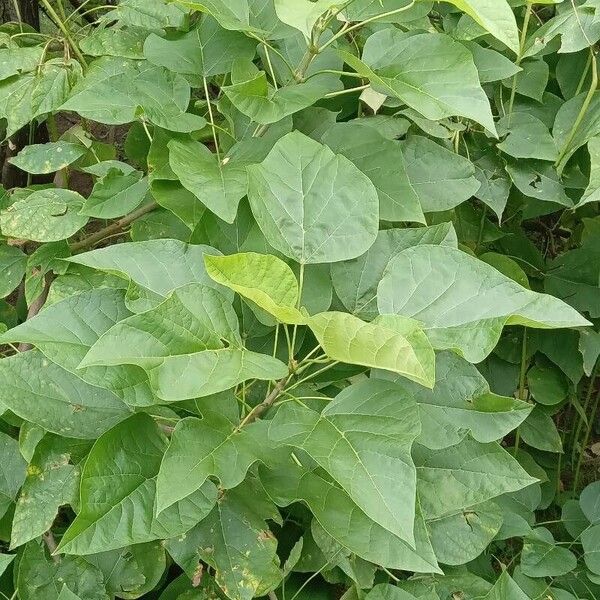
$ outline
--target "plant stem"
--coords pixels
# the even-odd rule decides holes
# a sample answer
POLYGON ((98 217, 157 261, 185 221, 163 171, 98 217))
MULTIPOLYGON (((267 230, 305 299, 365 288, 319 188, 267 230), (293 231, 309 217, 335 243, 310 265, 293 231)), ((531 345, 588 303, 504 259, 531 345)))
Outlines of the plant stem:
POLYGON ((137 219, 146 214, 153 211, 159 206, 157 202, 152 201, 115 222, 78 242, 71 244, 70 248, 73 253, 81 252, 93 246, 104 239, 121 231, 137 219))
POLYGON ((590 48, 592 68, 592 79, 590 87, 575 121, 554 165, 557 170, 570 150, 570 146, 573 141, 590 105, 598 86, 598 71, 596 58, 593 48, 590 48))
MULTIPOLYGON (((519 53, 515 62, 516 66, 520 66, 523 56, 525 43, 532 11, 532 2, 528 1, 519 43, 519 53)), ((517 81, 517 74, 515 74, 512 81, 511 92, 508 111, 508 125, 510 125, 516 93, 517 81)))
MULTIPOLYGON (((527 368, 527 329, 523 328, 523 334, 519 380, 519 389, 518 393, 519 399, 525 401, 526 399, 525 383, 527 368)), ((515 436, 514 455, 516 456, 519 448, 520 440, 520 432, 518 427, 515 436)))
POLYGON ((85 58, 74 41, 68 29, 51 5, 48 0, 40 0, 48 14, 52 19, 64 35, 66 40, 81 63, 84 69, 87 69, 88 64, 85 58))
MULTIPOLYGON (((591 404, 593 392, 600 365, 600 361, 595 364, 590 376, 589 384, 583 406, 583 414, 587 415, 591 404)), ((583 417, 577 412, 577 424, 575 427, 572 441, 571 458, 571 464, 575 464, 575 458, 578 448, 578 443, 582 427, 583 427, 583 417)))
POLYGON ((370 87, 370 83, 365 85, 359 86, 338 91, 325 94, 324 98, 331 98, 351 93, 362 91, 370 87))
POLYGON ((220 168, 221 166, 221 158, 219 148, 218 140, 215 128, 215 124, 214 119, 211 102, 207 81, 206 77, 203 77, 203 84, 209 115, 210 122, 213 135, 213 139, 215 147, 215 150, 220 168))
MULTIPOLYGON (((596 395, 594 405, 588 419, 586 430, 581 447, 576 467, 573 486, 573 490, 577 490, 579 483, 581 469, 585 454, 585 450, 588 444, 591 434, 597 415, 600 404, 600 388, 596 395)), ((593 381, 590 386, 593 387, 593 381)))
POLYGON ((236 430, 242 429, 245 426, 255 421, 259 418, 273 405, 285 388, 292 375, 290 374, 277 382, 275 386, 263 402, 256 406, 242 421, 236 430))

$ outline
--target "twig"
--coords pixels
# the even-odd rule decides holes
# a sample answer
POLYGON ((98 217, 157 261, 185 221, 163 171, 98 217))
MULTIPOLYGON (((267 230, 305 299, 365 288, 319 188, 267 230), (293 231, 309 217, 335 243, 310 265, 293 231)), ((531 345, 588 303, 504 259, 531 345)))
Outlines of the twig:
MULTIPOLYGON (((42 291, 38 297, 33 301, 29 307, 26 319, 26 321, 36 316, 40 311, 44 305, 47 299, 51 282, 53 278, 49 272, 45 278, 42 291)), ((32 344, 26 343, 20 343, 17 348, 19 352, 23 352, 31 350, 33 348, 32 344)))
POLYGON ((291 375, 289 375, 278 381, 273 389, 263 402, 256 406, 243 420, 238 427, 238 431, 246 425, 254 422, 266 412, 275 402, 285 388, 291 377, 291 375))
POLYGON ((71 251, 75 253, 88 249, 104 239, 123 230, 134 221, 146 214, 153 211, 159 206, 157 202, 152 201, 115 222, 78 242, 76 242, 70 245, 71 251))

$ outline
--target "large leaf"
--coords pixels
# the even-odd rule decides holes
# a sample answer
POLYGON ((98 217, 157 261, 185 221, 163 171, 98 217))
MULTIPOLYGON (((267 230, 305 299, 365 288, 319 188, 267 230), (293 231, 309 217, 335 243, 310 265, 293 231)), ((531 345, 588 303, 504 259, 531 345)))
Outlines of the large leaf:
POLYGON ((306 39, 310 39, 313 28, 320 17, 330 9, 340 5, 340 0, 318 0, 314 3, 309 0, 275 0, 275 8, 278 18, 283 22, 297 29, 303 33, 306 39))
POLYGON ((433 387, 435 376, 435 356, 430 343, 418 322, 392 315, 380 317, 369 324, 350 314, 339 312, 324 312, 309 318, 308 324, 326 354, 332 359, 347 363, 388 370, 402 375, 427 387, 433 387))
POLYGON ((489 385, 485 379, 473 365, 451 352, 442 352, 437 355, 435 368, 436 374, 435 386, 430 391, 421 386, 411 383, 390 373, 377 372, 376 376, 394 380, 403 393, 415 399, 419 407, 421 418, 421 433, 417 439, 418 443, 433 450, 442 449, 457 444, 468 435, 480 442, 487 443, 499 440, 518 427, 525 420, 532 410, 532 405, 518 399, 501 396, 491 393, 489 385))
POLYGON ((556 545, 553 537, 550 531, 544 527, 540 527, 535 529, 529 537, 525 539, 521 559, 521 568, 524 574, 531 577, 556 577, 567 573, 575 568, 577 564, 577 557, 567 548, 556 545))
POLYGON ((63 240, 74 234, 88 222, 88 216, 78 214, 85 201, 81 195, 71 190, 57 188, 36 191, 29 195, 26 199, 20 200, 9 206, 0 213, 0 228, 5 236, 28 239, 41 242, 49 242, 63 240))
POLYGON ((418 482, 417 487, 423 510, 426 519, 439 518, 486 501, 506 493, 522 489, 536 482, 519 464, 516 460, 497 443, 483 444, 467 438, 457 445, 441 450, 431 450, 419 445, 414 446, 413 455, 417 469, 418 482), (443 494, 438 493, 440 489, 444 490, 443 494))
POLYGON ((188 572, 194 573, 200 559, 215 569, 215 581, 227 592, 227 596, 234 600, 249 600, 256 596, 261 596, 278 585, 282 577, 277 554, 277 540, 269 529, 265 519, 280 521, 275 506, 265 497, 258 482, 247 481, 235 489, 227 491, 210 514, 181 540, 171 540, 167 542, 169 551, 180 565, 188 572))
POLYGON ((157 481, 157 511, 161 512, 199 489, 210 476, 218 479, 223 490, 236 487, 243 481, 250 466, 262 457, 268 449, 265 445, 266 429, 263 422, 254 423, 238 430, 237 425, 226 416, 218 413, 219 405, 203 409, 203 419, 189 418, 180 421, 173 432, 169 445, 162 461, 157 481))
POLYGON ((205 263, 208 275, 216 282, 233 290, 251 301, 283 323, 302 324, 307 320, 297 308, 299 301, 299 289, 298 282, 294 273, 288 265, 276 256, 253 253, 241 253, 225 257, 213 256, 205 256, 205 263))
POLYGON ((492 588, 482 600, 530 600, 529 598, 510 576, 507 571, 503 571, 503 572, 492 588))
POLYGON ((13 246, 3 245, 0 248, 0 298, 6 297, 17 288, 25 273, 27 261, 27 256, 18 248, 13 246))
POLYGON ((420 430, 417 406, 412 399, 403 398, 395 384, 371 380, 351 386, 338 395, 320 414, 310 409, 289 405, 280 409, 269 427, 269 436, 271 440, 303 449, 339 483, 353 501, 371 519, 411 545, 415 542, 414 535, 416 472, 411 456, 411 447, 420 430))
POLYGON ((129 416, 130 410, 114 393, 102 388, 91 386, 78 377, 49 361, 39 351, 29 351, 4 359, 0 361, 0 376, 3 382, 2 396, 0 402, 22 418, 60 436, 87 439, 95 439, 115 424, 129 416))
POLYGON ((251 60, 254 56, 256 43, 246 36, 237 32, 229 31, 220 27, 214 18, 204 18, 197 27, 186 33, 177 32, 166 37, 161 37, 155 34, 148 36, 144 43, 144 55, 151 63, 167 68, 171 72, 209 77, 230 71, 235 60, 240 59, 251 60))
POLYGON ((268 242, 285 255, 303 264, 341 261, 362 255, 374 242, 378 227, 378 195, 371 181, 346 158, 335 154, 328 148, 297 132, 293 132, 279 140, 261 164, 249 167, 249 198, 253 213, 268 242))
POLYGON ((111 288, 97 288, 84 293, 71 296, 62 301, 47 307, 39 314, 7 332, 0 338, 1 342, 22 342, 34 345, 50 360, 94 386, 109 388, 128 404, 136 406, 153 404, 154 400, 145 373, 139 367, 131 366, 95 367, 80 369, 79 365, 91 347, 97 342, 98 338, 118 322, 132 314, 125 306, 123 290, 111 288))
POLYGON ((478 122, 492 133, 496 132, 488 99, 480 85, 478 74, 471 54, 464 46, 445 35, 428 33, 408 35, 396 28, 388 28, 372 35, 366 42, 361 60, 343 51, 344 60, 362 76, 369 78, 375 89, 385 95, 398 98, 429 120, 437 120, 452 116, 463 116, 478 122))
POLYGON ((158 397, 167 401, 183 400, 213 394, 230 388, 247 379, 279 379, 287 375, 287 367, 278 360, 269 356, 248 351, 243 348, 239 334, 237 317, 230 302, 218 291, 200 284, 192 284, 175 290, 167 300, 150 311, 129 317, 116 324, 99 338, 82 361, 80 367, 123 365, 137 365, 147 372, 152 388, 158 397))
POLYGON ((2 453, 3 460, 0 469, 0 517, 4 516, 14 502, 18 492, 25 479, 26 469, 26 464, 19 450, 19 446, 16 440, 4 433, 0 433, 0 449, 2 453))
POLYGON ((335 152, 346 156, 370 178, 378 192, 380 203, 380 216, 382 220, 424 222, 423 212, 438 212, 451 209, 470 198, 479 189, 480 184, 475 177, 475 169, 470 161, 421 136, 410 136, 406 141, 398 142, 386 139, 373 128, 351 123, 340 123, 327 130, 322 140, 335 152))
POLYGON ((143 61, 130 61, 106 57, 99 59, 93 63, 85 78, 79 85, 74 88, 68 100, 62 105, 61 109, 75 111, 85 118, 112 125, 127 124, 141 117, 158 126, 174 131, 189 132, 202 129, 207 122, 203 118, 186 112, 190 99, 190 86, 182 76, 143 61))
POLYGON ((289 462, 274 470, 260 469, 260 476, 265 488, 276 504, 284 506, 300 501, 306 504, 325 531, 342 545, 364 559, 384 567, 424 573, 440 572, 418 504, 414 528, 415 544, 414 548, 369 518, 352 500, 344 490, 316 472, 300 467, 290 458, 289 462))
POLYGON ((155 480, 166 445, 166 440, 152 419, 143 412, 126 420, 104 434, 96 441, 84 466, 81 477, 81 502, 80 511, 60 541, 59 552, 83 555, 120 548, 129 544, 141 543, 185 533, 210 512, 216 500, 216 488, 209 481, 192 496, 168 511, 155 516, 155 480), (96 484, 100 479, 104 484, 100 487, 96 484))
POLYGON ((391 258, 405 249, 421 244, 439 244, 443 246, 457 247, 457 237, 451 223, 444 223, 436 226, 410 229, 386 229, 378 232, 375 242, 367 252, 358 258, 333 264, 331 268, 332 281, 336 293, 347 310, 366 320, 371 320, 378 315, 377 304, 377 287, 391 258))
POLYGON ((222 161, 203 144, 190 140, 185 141, 173 140, 168 143, 169 153, 169 165, 184 187, 192 193, 198 200, 219 217, 229 223, 234 221, 240 200, 247 194, 247 178, 245 164, 234 161, 222 161))
POLYGON ((471 17, 482 27, 501 41, 515 53, 519 53, 519 34, 514 14, 508 1, 506 0, 445 0, 466 13, 471 17))
POLYGON ((187 284, 196 282, 215 287, 228 294, 225 288, 216 285, 206 272, 203 259, 204 254, 221 254, 218 250, 206 245, 189 245, 181 241, 156 239, 142 242, 136 242, 114 245, 77 255, 69 259, 72 262, 124 277, 139 286, 148 293, 155 295, 154 305, 158 304, 174 290, 187 284))
POLYGON ((69 165, 85 154, 86 150, 84 146, 70 142, 60 141, 52 143, 30 145, 25 148, 16 156, 11 159, 10 162, 24 171, 35 174, 46 174, 61 170, 69 165))
POLYGON ((584 326, 589 323, 570 307, 558 299, 525 289, 489 265, 459 250, 437 246, 418 246, 399 253, 389 264, 378 289, 378 306, 381 313, 407 316, 421 321, 434 347, 440 349, 453 349, 472 362, 480 362, 490 353, 496 344, 505 325, 519 324, 541 328, 556 328, 584 326))

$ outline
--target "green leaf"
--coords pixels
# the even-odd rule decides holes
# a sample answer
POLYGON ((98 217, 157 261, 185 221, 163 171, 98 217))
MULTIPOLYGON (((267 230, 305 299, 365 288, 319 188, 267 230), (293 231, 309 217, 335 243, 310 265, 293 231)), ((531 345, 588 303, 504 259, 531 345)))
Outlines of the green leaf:
POLYGON ((123 365, 137 365, 146 371, 155 394, 164 401, 175 401, 210 395, 230 388, 247 379, 279 379, 287 375, 287 367, 275 358, 245 350, 241 342, 237 317, 229 301, 214 289, 198 284, 177 288, 162 304, 147 312, 129 317, 118 323, 101 336, 82 361, 79 367, 123 365))
POLYGON ((315 3, 308 0, 275 0, 275 9, 278 17, 281 21, 302 32, 306 39, 310 39, 313 28, 321 16, 331 9, 340 5, 340 0, 317 0, 315 3))
POLYGON ((453 349, 471 362, 480 362, 491 352, 499 339, 502 328, 506 325, 520 324, 540 328, 556 328, 585 326, 588 322, 570 307, 557 299, 525 289, 490 266, 459 250, 437 246, 418 246, 399 253, 389 264, 378 288, 378 307, 382 314, 397 314, 421 321, 434 347, 438 349, 453 349))
POLYGON ((366 595, 366 600, 416 600, 416 597, 401 589, 388 584, 378 584, 366 595))
POLYGON ((119 170, 110 169, 107 174, 95 183, 92 192, 83 205, 80 214, 103 219, 110 219, 122 216, 131 212, 142 203, 148 192, 148 180, 142 177, 142 173, 135 171, 129 174, 122 174, 119 170))
POLYGON ((4 298, 11 294, 18 286, 25 274, 27 261, 27 257, 18 247, 6 245, 0 245, 0 298, 4 298))
POLYGON ((115 9, 106 15, 106 19, 118 19, 122 24, 140 27, 147 29, 157 29, 165 27, 181 28, 186 21, 186 15, 184 11, 174 4, 166 3, 161 0, 122 0, 115 9))
POLYGON ((521 558, 521 568, 523 573, 530 577, 557 577, 565 574, 573 570, 577 565, 577 561, 576 557, 568 548, 564 548, 556 545, 553 537, 549 530, 540 527, 533 530, 531 536, 526 538, 523 547, 521 558))
POLYGON ((582 533, 581 538, 584 554, 585 563, 589 570, 595 574, 600 576, 600 525, 596 525, 587 529, 582 533))
POLYGON ((185 188, 191 192, 198 200, 219 217, 229 223, 234 221, 240 200, 246 195, 248 185, 245 165, 234 160, 230 162, 226 159, 222 161, 203 144, 191 140, 187 141, 171 140, 168 145, 169 151, 169 163, 171 168, 185 188))
POLYGON ((594 137, 588 141, 588 149, 591 163, 590 170, 590 177, 588 185, 583 195, 576 206, 578 208, 586 204, 600 200, 600 138, 594 137))
POLYGON ((2 575, 15 558, 15 555, 4 554, 0 554, 0 575, 2 575))
POLYGON ((498 52, 492 49, 483 47, 473 41, 466 44, 469 49, 472 53, 474 62, 478 70, 479 78, 481 83, 488 83, 512 77, 520 71, 520 67, 498 52))
POLYGON ((11 548, 15 548, 40 536, 50 529, 58 513, 60 507, 70 504, 77 505, 80 470, 78 463, 81 458, 81 449, 85 450, 90 447, 85 443, 78 448, 72 439, 64 439, 47 433, 39 443, 27 468, 27 476, 23 484, 16 506, 12 524, 11 541, 11 548))
POLYGON ((573 203, 566 193, 564 188, 554 167, 546 162, 530 160, 522 160, 520 161, 509 161, 506 166, 506 170, 517 189, 526 196, 532 198, 545 202, 550 202, 561 206, 572 207, 573 203))
POLYGON ((17 441, 4 433, 0 433, 0 447, 3 459, 0 469, 0 516, 4 516, 14 502, 20 487, 25 479, 26 471, 26 463, 21 455, 17 441))
POLYGON ((488 594, 481 599, 483 600, 530 600, 530 599, 505 570, 502 573, 488 594))
POLYGON ((461 565, 473 560, 483 552, 495 537, 503 523, 503 514, 499 507, 492 502, 487 502, 438 519, 426 522, 436 557, 441 563, 451 565, 461 565))
POLYGON ((505 117, 497 123, 499 135, 506 137, 497 147, 505 153, 516 158, 534 159, 554 161, 558 158, 558 150, 554 140, 545 124, 534 116, 526 113, 517 113, 517 114, 505 117))
POLYGON ((154 404, 155 400, 149 387, 147 375, 138 367, 126 366, 78 368, 82 360, 101 335, 110 329, 113 325, 132 314, 125 306, 125 294, 123 290, 111 288, 96 288, 84 293, 71 296, 62 301, 47 307, 37 315, 5 333, 0 339, 3 342, 22 342, 34 345, 50 360, 91 385, 110 389, 126 403, 133 406, 141 406, 154 404))
POLYGON ((482 27, 503 43, 510 49, 517 54, 519 53, 519 33, 514 15, 510 5, 506 0, 446 0, 467 14, 472 18, 482 27))
POLYGON ((121 57, 131 59, 140 59, 144 57, 144 42, 148 35, 147 29, 134 27, 126 28, 113 28, 95 28, 85 37, 80 40, 79 45, 80 49, 87 55, 96 57, 103 56, 110 56, 121 57))
POLYGON ((582 492, 580 496, 580 505, 582 510, 586 517, 591 523, 596 524, 600 522, 600 496, 598 493, 600 490, 600 482, 595 482, 588 485, 582 492))
POLYGON ((131 417, 105 433, 96 441, 84 466, 81 476, 81 498, 80 511, 61 539, 58 551, 69 554, 85 555, 120 548, 127 545, 141 543, 183 534, 208 515, 216 500, 216 488, 209 481, 194 494, 168 511, 155 516, 155 499, 156 481, 161 459, 166 447, 166 440, 152 419, 143 412, 131 417), (98 479, 103 481, 101 490, 97 486, 98 479))
POLYGON ((231 489, 241 484, 252 464, 261 459, 266 450, 264 446, 267 433, 263 423, 255 423, 238 430, 237 426, 225 416, 218 413, 219 406, 209 407, 203 410, 203 419, 187 418, 180 421, 175 428, 169 445, 162 461, 157 481, 157 511, 161 512, 199 489, 209 477, 218 478, 223 489, 231 489))
POLYGON ((460 443, 442 450, 431 450, 416 444, 412 452, 417 469, 417 487, 423 510, 426 519, 436 519, 476 505, 504 494, 522 489, 538 481, 529 476, 516 460, 497 443, 484 444, 467 438, 460 443), (444 494, 439 493, 440 488, 444 490, 444 494))
POLYGON ((414 548, 372 520, 356 505, 345 491, 317 472, 300 467, 291 460, 274 470, 260 469, 260 476, 267 492, 277 505, 286 506, 296 502, 302 502, 307 505, 323 529, 343 546, 349 549, 359 557, 387 568, 394 568, 424 573, 440 572, 425 526, 418 503, 414 528, 415 544, 414 548))
POLYGON ((421 417, 422 430, 416 442, 433 450, 437 450, 456 445, 469 435, 479 442, 486 443, 497 441, 522 424, 533 408, 529 403, 517 399, 492 394, 486 380, 473 365, 451 352, 437 353, 435 366, 436 380, 434 388, 429 390, 388 373, 378 372, 374 376, 389 379, 393 379, 403 394, 412 398, 417 402, 421 417))
MULTIPOLYGON (((110 596, 106 592, 103 575, 100 570, 80 557, 64 557, 59 561, 55 561, 47 555, 42 542, 37 541, 31 541, 25 547, 20 557, 16 579, 16 586, 19 591, 19 598, 26 600, 58 600, 64 587, 68 587, 70 591, 87 600, 109 600, 110 596)), ((72 600, 67 595, 67 600, 72 600)))
POLYGON ((10 159, 10 162, 22 170, 34 174, 48 174, 62 169, 68 166, 84 155, 87 151, 86 148, 78 144, 62 141, 27 146, 14 157, 10 159))
POLYGON ((295 275, 287 264, 275 256, 252 253, 241 253, 225 257, 213 256, 205 256, 205 264, 207 272, 213 280, 248 299, 272 315, 280 322, 294 324, 304 324, 306 320, 297 308, 299 301, 299 286, 295 275))
POLYGON ((43 49, 37 46, 29 47, 10 46, 0 49, 0 81, 19 74, 33 71, 37 68, 41 61, 43 49))
POLYGON ((65 583, 58 597, 58 600, 81 600, 81 598, 69 590, 65 583))
POLYGON ((334 290, 346 309, 357 316, 366 320, 371 320, 378 315, 377 306, 377 287, 391 258, 405 249, 422 244, 436 244, 447 246, 457 247, 457 240, 455 231, 451 223, 443 223, 435 226, 409 229, 387 229, 378 232, 375 242, 367 252, 356 259, 331 264, 331 274, 334 290))
POLYGON ((522 424, 519 431, 524 442, 530 446, 537 449, 549 452, 561 453, 563 449, 560 435, 552 418, 540 407, 536 407, 522 424))
POLYGON ((365 322, 350 314, 338 312, 324 312, 309 318, 308 324, 326 354, 332 359, 347 363, 388 370, 402 375, 427 387, 433 387, 435 379, 435 356, 430 343, 418 322, 392 315, 383 316, 370 323, 365 322))
POLYGON ((437 120, 452 116, 463 116, 478 122, 492 133, 496 133, 489 102, 480 85, 478 74, 471 53, 463 46, 446 35, 427 33, 408 35, 395 28, 389 28, 378 32, 369 37, 365 45, 361 60, 346 52, 342 52, 344 60, 362 76, 368 78, 376 91, 399 99, 428 119, 437 120))
POLYGON ((252 31, 253 27, 250 27, 250 13, 248 0, 175 0, 176 4, 189 9, 209 14, 217 20, 221 26, 229 30, 252 31))
POLYGON ((569 383, 563 372, 559 369, 548 363, 537 363, 527 373, 527 381, 530 393, 538 403, 551 406, 561 403, 567 397, 569 390, 569 383))
POLYGON ((194 571, 200 558, 215 569, 215 580, 232 600, 249 600, 254 597, 263 595, 277 586, 282 578, 277 551, 277 540, 269 529, 266 519, 279 521, 279 516, 274 505, 261 492, 258 482, 248 481, 235 489, 226 492, 209 515, 181 540, 171 540, 167 542, 169 551, 184 569, 194 571))
POLYGON ((135 61, 106 57, 94 61, 81 83, 74 88, 69 98, 60 108, 79 113, 82 117, 110 125, 117 125, 129 123, 139 118, 143 118, 160 127, 174 131, 187 132, 201 130, 206 124, 206 119, 186 112, 190 99, 190 87, 186 80, 180 75, 142 61, 135 61))
POLYGON ((302 264, 333 262, 354 258, 364 253, 375 242, 378 226, 378 199, 376 190, 368 178, 343 156, 336 155, 328 148, 297 132, 293 132, 279 140, 262 163, 248 167, 249 181, 248 195, 255 218, 267 240, 275 249, 302 264))
POLYGON ((35 191, 25 199, 15 202, 0 213, 0 228, 5 236, 27 239, 40 242, 49 242, 67 239, 87 224, 88 217, 79 214, 85 200, 79 193, 70 190, 58 188, 52 188, 35 191))
POLYGON ((299 83, 293 83, 277 89, 270 87, 265 71, 258 71, 251 62, 241 60, 235 63, 231 75, 232 83, 222 88, 227 97, 235 107, 239 111, 259 124, 266 125, 279 122, 286 117, 311 106, 329 91, 326 81, 318 78, 299 83))
POLYGON ((414 542, 416 471, 411 458, 411 447, 420 430, 417 407, 413 400, 401 398, 397 387, 392 383, 373 380, 351 386, 338 395, 320 414, 310 409, 287 405, 278 411, 269 428, 269 438, 275 442, 301 448, 336 480, 361 510, 374 521, 412 546, 414 542), (395 477, 390 479, 389 472, 396 473, 395 477))
POLYGON ((191 245, 175 240, 151 240, 144 242, 136 242, 114 245, 80 254, 69 259, 69 261, 120 276, 130 281, 149 293, 157 296, 153 306, 157 305, 175 289, 194 282, 219 289, 227 295, 225 288, 216 285, 206 272, 203 258, 205 254, 221 254, 218 250, 206 245, 191 245))
POLYGON ((30 351, 0 360, 0 375, 4 383, 1 403, 22 418, 64 437, 87 439, 94 439, 130 414, 130 409, 113 393, 105 389, 89 385, 81 379, 48 360, 39 351, 30 351))
POLYGON ((235 60, 252 60, 255 53, 256 42, 245 35, 221 28, 215 19, 209 17, 202 20, 197 27, 186 33, 177 32, 162 38, 154 33, 146 38, 143 49, 145 58, 155 65, 165 67, 171 72, 187 75, 197 75, 207 77, 229 72, 235 60))

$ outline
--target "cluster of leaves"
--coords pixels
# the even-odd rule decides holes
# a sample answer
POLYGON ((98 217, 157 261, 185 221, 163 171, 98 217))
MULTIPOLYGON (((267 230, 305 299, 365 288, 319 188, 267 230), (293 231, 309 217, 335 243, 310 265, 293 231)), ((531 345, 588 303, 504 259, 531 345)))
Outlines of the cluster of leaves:
POLYGON ((25 174, 27 186, 0 189, 0 408, 0 541, 0 592, 19 600, 107 600, 111 598, 323 600, 594 600, 600 598, 600 452, 597 440, 600 361, 600 105, 596 45, 600 39, 600 0, 172 0, 120 0, 117 5, 41 0, 42 32, 18 22, 0 25, 0 129, 5 142, 5 169, 25 174), (35 143, 41 129, 51 141, 35 143), (24 130, 30 144, 17 147, 24 130))

